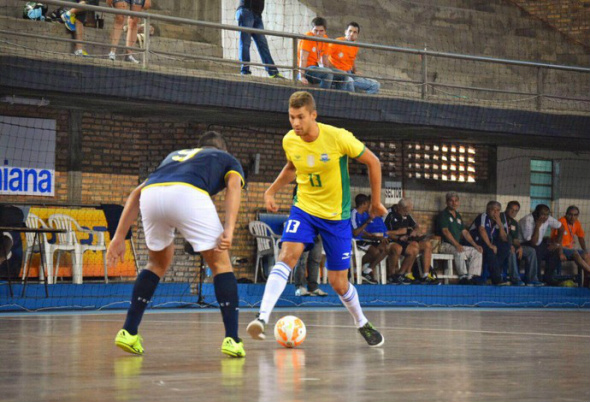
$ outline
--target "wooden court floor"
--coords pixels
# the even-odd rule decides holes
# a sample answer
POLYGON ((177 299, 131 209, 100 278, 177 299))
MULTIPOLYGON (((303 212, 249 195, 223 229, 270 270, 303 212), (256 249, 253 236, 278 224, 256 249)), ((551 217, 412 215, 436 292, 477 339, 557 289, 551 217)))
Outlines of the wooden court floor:
MULTIPOLYGON (((590 311, 447 309, 383 309, 366 311, 368 317, 384 334, 386 342, 382 349, 370 349, 355 330, 345 309, 313 310, 278 310, 271 319, 292 313, 303 319, 308 328, 308 338, 299 349, 283 349, 272 338, 260 343, 246 338, 246 359, 229 359, 218 352, 223 336, 220 314, 216 310, 152 312, 146 315, 141 329, 147 354, 143 357, 129 356, 114 346, 113 339, 124 318, 124 313, 0 315, 0 401, 264 401, 302 401, 317 402, 338 401, 590 401, 590 311)), ((252 310, 241 311, 241 333, 245 336, 245 325, 255 316, 252 310)))

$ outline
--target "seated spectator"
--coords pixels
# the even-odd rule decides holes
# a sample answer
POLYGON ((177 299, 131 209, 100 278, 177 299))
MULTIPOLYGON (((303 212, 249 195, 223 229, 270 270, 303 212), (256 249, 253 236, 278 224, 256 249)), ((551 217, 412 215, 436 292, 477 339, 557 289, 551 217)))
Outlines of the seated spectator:
POLYGON ((369 215, 370 197, 364 194, 358 194, 355 198, 356 208, 352 210, 351 220, 353 232, 353 238, 357 240, 357 247, 366 252, 362 259, 363 273, 362 271, 363 281, 376 285, 375 269, 378 264, 389 255, 393 258, 399 258, 399 252, 401 248, 391 247, 386 237, 387 229, 383 221, 380 217, 372 217, 369 215))
POLYGON ((558 285, 553 276, 560 261, 560 251, 562 238, 564 231, 563 225, 557 220, 550 215, 550 208, 546 205, 542 204, 538 204, 533 212, 522 218, 519 223, 522 230, 523 244, 531 247, 535 249, 538 263, 545 260, 546 264, 543 281, 547 284, 553 286, 558 285), (543 241, 543 236, 549 226, 557 231, 556 237, 552 240, 548 242, 543 241))
POLYGON ((515 219, 520 210, 520 205, 518 201, 510 201, 507 205, 505 212, 503 214, 509 241, 511 249, 508 265, 508 273, 510 277, 512 285, 521 286, 525 284, 525 282, 521 280, 519 270, 519 261, 525 260, 525 274, 526 285, 531 286, 542 286, 545 284, 539 281, 537 276, 538 268, 536 253, 534 248, 521 244, 521 231, 519 223, 515 219))
POLYGON ((437 221, 437 229, 442 239, 441 250, 442 253, 453 254, 456 270, 459 277, 459 284, 477 284, 477 277, 481 276, 482 268, 482 255, 483 249, 473 239, 465 227, 463 219, 457 209, 460 203, 458 194, 454 192, 450 192, 446 194, 446 202, 447 206, 439 215, 437 221), (465 242, 471 246, 464 245, 465 242))
POLYGON ((411 199, 407 198, 402 198, 397 204, 390 207, 389 212, 385 220, 385 224, 387 228, 387 233, 390 239, 401 246, 404 259, 402 264, 401 271, 404 277, 393 278, 393 274, 397 266, 388 265, 388 282, 402 282, 408 280, 415 281, 411 271, 414 262, 419 252, 423 253, 424 269, 422 277, 418 280, 426 284, 438 284, 438 282, 431 274, 432 246, 429 238, 424 237, 418 224, 411 215, 413 208, 413 203, 411 199))
MULTIPOLYGON (((151 8, 151 0, 107 0, 107 5, 118 9, 136 11, 143 11, 151 8)), ((137 40, 138 26, 138 18, 129 16, 128 19, 128 27, 126 37, 126 47, 134 47, 137 40)), ((125 21, 125 16, 121 14, 115 14, 113 29, 111 33, 111 45, 118 45, 119 43, 125 21)), ((139 64, 139 60, 134 57, 131 49, 127 49, 124 60, 135 64, 139 64)), ((116 48, 112 47, 108 57, 112 61, 116 61, 116 48)))
MULTIPOLYGON (((92 13, 92 11, 88 11, 78 8, 73 8, 60 15, 67 29, 73 32, 77 41, 84 41, 84 26, 88 13, 92 13)), ((88 53, 83 48, 83 43, 76 43, 75 48, 74 55, 78 56, 89 57, 88 53)), ((98 6, 98 0, 75 0, 79 4, 86 4, 96 6, 98 6)))
MULTIPOLYGON (((561 245, 560 261, 574 261, 578 267, 590 273, 590 256, 587 250, 585 242, 585 233, 578 219, 579 215, 579 209, 575 206, 569 206, 566 211, 566 215, 559 219, 564 229, 561 245), (574 236, 577 236, 580 247, 580 249, 576 249, 574 236)), ((552 240, 557 241, 558 235, 558 231, 554 230, 552 232, 552 240)))
POLYGON ((320 265, 322 256, 322 245, 321 238, 317 236, 312 249, 303 253, 294 269, 294 284, 296 288, 295 295, 298 296, 327 296, 327 293, 321 290, 318 283, 320 265), (306 270, 307 272, 307 279, 306 276, 306 270))
POLYGON ((500 286, 510 285, 510 281, 504 281, 502 277, 502 270, 504 266, 508 264, 508 260, 510 255, 510 245, 505 227, 506 222, 502 220, 501 213, 501 204, 496 201, 489 201, 486 207, 486 212, 478 215, 470 226, 470 234, 477 244, 481 246, 483 250, 483 259, 491 276, 492 284, 500 286))
MULTIPOLYGON (((329 64, 327 51, 328 49, 328 43, 309 40, 299 40, 298 51, 299 59, 298 63, 300 70, 299 75, 299 79, 303 85, 315 84, 319 84, 320 88, 327 89, 331 88, 334 75, 332 70, 328 68, 329 64)), ((306 33, 307 36, 327 38, 327 24, 325 18, 317 17, 312 20, 312 30, 306 33)))
MULTIPOLYGON (((337 44, 331 43, 329 47, 329 60, 335 72, 344 72, 353 74, 352 79, 353 83, 352 88, 344 82, 344 88, 338 88, 353 92, 364 91, 369 94, 377 94, 380 89, 380 83, 375 80, 358 76, 358 71, 356 67, 356 59, 359 49, 358 47, 345 44, 337 44)), ((336 38, 338 40, 352 42, 357 40, 360 33, 360 25, 355 22, 350 22, 345 33, 345 37, 336 38)), ((335 76, 335 84, 338 82, 335 76)), ((344 77, 351 78, 349 76, 344 77)))

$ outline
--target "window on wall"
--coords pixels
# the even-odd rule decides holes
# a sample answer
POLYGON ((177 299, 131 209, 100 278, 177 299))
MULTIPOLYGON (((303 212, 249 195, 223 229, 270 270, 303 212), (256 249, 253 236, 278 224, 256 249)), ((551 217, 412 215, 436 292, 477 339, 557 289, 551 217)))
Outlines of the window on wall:
POLYGON ((553 164, 551 160, 530 160, 530 189, 531 209, 533 209, 539 204, 544 204, 551 206, 553 191, 552 193, 553 179, 553 164))
POLYGON ((412 179, 422 179, 440 181, 475 183, 487 179, 487 167, 485 163, 487 159, 487 153, 485 148, 472 145, 443 143, 405 143, 405 177, 412 179))

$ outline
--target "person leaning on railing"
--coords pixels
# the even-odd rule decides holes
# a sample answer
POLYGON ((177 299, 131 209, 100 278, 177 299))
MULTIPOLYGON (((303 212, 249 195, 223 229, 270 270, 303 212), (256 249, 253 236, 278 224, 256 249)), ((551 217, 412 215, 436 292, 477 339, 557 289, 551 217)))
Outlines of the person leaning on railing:
MULTIPOLYGON (((358 71, 356 67, 356 57, 360 48, 346 44, 339 44, 331 43, 329 47, 330 54, 329 60, 335 72, 342 72, 354 74, 352 77, 348 76, 341 76, 340 81, 335 74, 334 81, 334 86, 339 89, 343 89, 353 92, 363 91, 369 94, 375 94, 379 92, 381 84, 375 80, 358 76, 358 71), (349 84, 352 80, 352 85, 349 84)), ((336 38, 341 41, 356 42, 360 33, 360 25, 355 22, 350 22, 345 32, 345 37, 336 38)))

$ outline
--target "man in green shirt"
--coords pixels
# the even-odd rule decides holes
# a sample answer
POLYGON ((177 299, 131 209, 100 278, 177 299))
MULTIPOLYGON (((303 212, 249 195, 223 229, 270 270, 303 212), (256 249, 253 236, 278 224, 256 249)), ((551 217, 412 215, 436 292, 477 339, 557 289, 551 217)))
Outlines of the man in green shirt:
POLYGON ((442 239, 441 252, 454 255, 455 266, 459 280, 459 284, 464 284, 475 283, 474 276, 481 276, 482 268, 482 247, 475 242, 469 233, 461 216, 457 210, 459 206, 459 197, 457 193, 453 192, 446 193, 446 207, 439 215, 437 222, 437 228, 442 239), (471 245, 472 246, 461 245, 461 239, 471 245))

